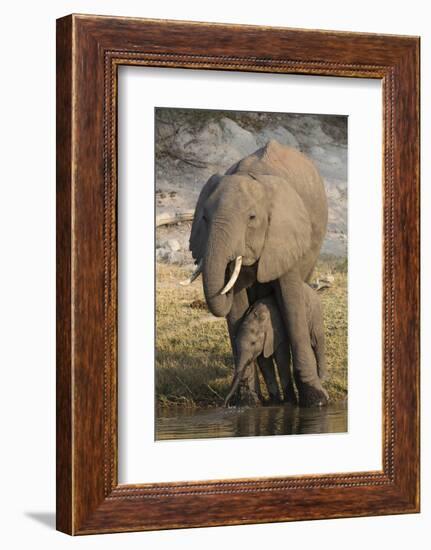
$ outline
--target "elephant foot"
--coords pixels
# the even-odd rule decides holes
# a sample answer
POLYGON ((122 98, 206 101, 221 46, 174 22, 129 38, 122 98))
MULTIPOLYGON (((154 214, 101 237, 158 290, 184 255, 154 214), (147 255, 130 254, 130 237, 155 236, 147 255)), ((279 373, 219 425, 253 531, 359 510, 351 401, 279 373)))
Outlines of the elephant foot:
POLYGON ((225 408, 234 407, 238 406, 238 400, 234 397, 236 396, 233 396, 229 398, 228 397, 224 400, 224 404, 223 405, 225 408))
POLYGON ((289 403, 287 404, 297 405, 298 401, 296 395, 293 385, 292 385, 285 388, 283 390, 283 394, 284 396, 283 403, 289 403))
POLYGON ((256 391, 252 391, 248 388, 243 386, 243 387, 228 399, 226 397, 224 404, 225 407, 239 407, 243 406, 247 407, 257 407, 263 405, 263 398, 256 391))
POLYGON ((283 403, 287 404, 296 405, 298 404, 298 401, 296 395, 288 395, 283 399, 283 403))
POLYGON ((283 401, 282 400, 279 395, 270 395, 268 399, 263 402, 264 406, 273 406, 282 404, 283 401))
POLYGON ((260 398, 257 394, 253 393, 249 393, 246 400, 248 405, 250 406, 257 407, 264 405, 263 398, 260 398))
POLYGON ((309 384, 305 383, 301 383, 298 387, 299 399, 299 407, 308 407, 323 406, 327 405, 328 401, 328 395, 326 391, 322 388, 318 388, 309 384))

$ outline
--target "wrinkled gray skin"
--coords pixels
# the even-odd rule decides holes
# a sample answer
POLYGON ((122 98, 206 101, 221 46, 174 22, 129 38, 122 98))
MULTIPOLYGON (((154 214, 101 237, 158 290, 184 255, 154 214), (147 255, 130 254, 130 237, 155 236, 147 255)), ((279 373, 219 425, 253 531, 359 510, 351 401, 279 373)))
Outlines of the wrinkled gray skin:
MULTIPOLYGON (((231 387, 225 400, 224 406, 228 406, 233 397, 236 393, 248 367, 256 360, 267 359, 269 364, 274 361, 277 366, 283 393, 284 402, 296 404, 297 400, 294 387, 291 368, 289 340, 284 325, 275 297, 271 295, 263 299, 256 301, 243 318, 235 338, 235 344, 238 361, 231 387)), ((319 378, 323 379, 326 375, 326 368, 323 319, 319 297, 314 290, 304 283, 303 288, 307 319, 312 347, 316 358, 319 378)))
POLYGON ((306 315, 311 344, 315 355, 317 366, 318 375, 321 380, 325 380, 327 377, 327 367, 325 351, 325 339, 323 317, 322 309, 320 299, 317 292, 307 284, 305 283, 303 287, 304 296, 306 308, 306 315))
MULTIPOLYGON (((190 249, 197 264, 202 259, 204 292, 208 307, 215 316, 226 317, 236 366, 238 365, 233 339, 242 318, 251 303, 265 294, 265 284, 274 292, 289 338, 300 405, 309 406, 327 401, 327 394, 318 375, 316 360, 312 347, 306 317, 306 307, 303 292, 303 282, 309 280, 316 263, 327 226, 327 201, 322 179, 312 162, 300 152, 271 140, 267 145, 234 165, 223 175, 218 174, 211 177, 202 189, 197 204, 190 240, 190 249), (240 275, 233 288, 225 295, 220 294, 231 273, 233 262, 238 255, 244 257, 240 275)), ((265 370, 270 394, 275 392, 275 377, 269 368, 265 370)), ((252 374, 248 384, 259 400, 255 369, 249 369, 252 374)))

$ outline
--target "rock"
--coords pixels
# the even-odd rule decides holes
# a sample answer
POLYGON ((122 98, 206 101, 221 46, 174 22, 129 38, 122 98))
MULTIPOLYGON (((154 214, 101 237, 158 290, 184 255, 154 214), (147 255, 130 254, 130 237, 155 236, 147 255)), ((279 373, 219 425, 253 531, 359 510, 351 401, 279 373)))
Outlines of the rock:
POLYGON ((183 260, 183 256, 180 252, 176 251, 173 251, 168 254, 168 256, 167 261, 172 264, 182 264, 183 260))
POLYGON ((171 251, 178 251, 182 248, 178 240, 174 238, 170 238, 170 239, 161 240, 157 240, 156 243, 156 249, 163 249, 168 252, 171 251))
POLYGON ((169 251, 168 251, 164 248, 158 248, 157 247, 155 257, 156 255, 156 261, 165 261, 169 256, 169 251))
POLYGON ((198 130, 194 135, 186 129, 180 131, 176 137, 175 146, 178 150, 183 151, 179 157, 196 168, 201 169, 209 168, 211 172, 218 170, 224 170, 228 168, 238 160, 251 153, 258 148, 256 140, 252 134, 227 117, 224 117, 217 121, 211 121, 198 130))
POLYGON ((258 147, 258 143, 252 133, 244 129, 235 122, 228 118, 225 117, 220 120, 220 125, 222 129, 222 138, 225 143, 229 143, 230 147, 234 148, 235 152, 238 156, 234 161, 234 162, 239 159, 254 152, 258 147))
POLYGON ((177 264, 182 265, 184 260, 183 255, 180 251, 173 251, 169 249, 165 248, 157 248, 155 256, 156 256, 156 261, 161 262, 172 264, 177 264))
POLYGON ((298 141, 292 133, 282 126, 279 126, 275 128, 266 128, 257 135, 257 139, 259 147, 263 147, 269 140, 274 139, 280 143, 300 150, 300 146, 298 141))
MULTIPOLYGON (((194 209, 200 190, 211 175, 217 172, 222 173, 238 161, 273 139, 283 144, 299 149, 311 158, 324 178, 329 204, 329 225, 322 252, 339 256, 347 255, 347 244, 345 236, 347 232, 347 123, 344 117, 287 113, 242 112, 158 109, 156 128, 156 186, 158 190, 156 210, 158 217, 173 212, 194 209), (160 199, 162 191, 166 198, 160 199)), ((188 244, 178 233, 182 226, 174 226, 169 235, 160 236, 156 246, 171 252, 181 252, 185 263, 190 262, 190 257, 186 260, 188 244), (167 239, 177 241, 173 246, 166 243, 167 239)), ((159 253, 159 257, 163 257, 164 253, 159 253)))
POLYGON ((166 243, 166 245, 170 250, 175 252, 180 250, 181 248, 180 244, 179 244, 178 240, 174 239, 169 239, 166 243))
POLYGON ((183 266, 184 270, 188 272, 193 273, 196 269, 196 264, 192 263, 187 263, 187 264, 183 266))

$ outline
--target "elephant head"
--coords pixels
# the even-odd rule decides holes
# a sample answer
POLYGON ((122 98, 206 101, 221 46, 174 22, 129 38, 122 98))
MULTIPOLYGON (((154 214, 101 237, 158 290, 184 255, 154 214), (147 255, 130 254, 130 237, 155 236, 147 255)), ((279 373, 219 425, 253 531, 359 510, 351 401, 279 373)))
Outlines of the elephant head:
POLYGON ((310 190, 312 177, 316 172, 308 159, 298 152, 282 146, 276 142, 270 142, 267 146, 234 166, 223 175, 218 174, 211 177, 202 189, 197 205, 190 240, 190 248, 198 267, 202 271, 205 296, 210 311, 217 316, 227 316, 232 306, 233 289, 242 266, 255 266, 257 281, 262 283, 275 280, 298 264, 316 240, 315 229, 310 218, 311 205, 316 198, 310 190), (314 172, 310 173, 310 165, 314 172))
POLYGON ((238 388, 248 366, 261 355, 267 358, 272 357, 274 353, 286 336, 274 298, 270 297, 257 302, 251 307, 242 321, 235 339, 235 344, 238 361, 238 365, 236 369, 231 387, 225 401, 225 406, 227 406, 238 388))

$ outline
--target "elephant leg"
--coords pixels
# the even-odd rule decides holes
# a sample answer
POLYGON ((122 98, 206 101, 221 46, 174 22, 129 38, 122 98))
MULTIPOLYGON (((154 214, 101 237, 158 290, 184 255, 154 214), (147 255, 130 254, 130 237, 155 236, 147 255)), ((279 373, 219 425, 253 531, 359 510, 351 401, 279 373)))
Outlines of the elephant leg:
MULTIPOLYGON (((228 332, 230 337, 235 367, 235 373, 237 368, 238 364, 235 342, 235 336, 242 319, 249 306, 249 303, 246 289, 242 289, 235 292, 232 307, 227 317, 228 332)), ((248 388, 248 395, 245 400, 254 404, 260 404, 262 401, 262 396, 260 391, 259 380, 255 362, 247 368, 244 379, 248 388)), ((237 393, 237 403, 239 400, 239 396, 237 393)))
POLYGON ((273 361, 271 357, 266 358, 262 355, 260 355, 257 360, 258 364, 268 390, 269 400, 270 403, 281 403, 281 398, 276 376, 275 367, 273 361))
POLYGON ((310 329, 312 346, 314 351, 317 364, 318 377, 323 381, 327 375, 327 368, 325 350, 325 339, 323 319, 321 307, 320 306, 313 309, 313 315, 311 321, 311 325, 310 329))
MULTIPOLYGON (((267 359, 261 356, 258 359, 259 368, 265 383, 270 403, 279 403, 281 399, 275 368, 271 358, 267 359)), ((273 292, 272 285, 268 284, 255 283, 247 288, 247 293, 249 304, 253 304, 254 302, 267 296, 272 292, 273 292)))
POLYGON ((303 406, 324 405, 328 400, 328 395, 322 384, 318 375, 315 355, 311 345, 309 326, 307 321, 303 281, 298 271, 294 270, 279 278, 277 288, 277 300, 286 325, 291 347, 293 363, 293 370, 299 396, 299 404, 303 406))
POLYGON ((274 355, 278 370, 284 398, 284 402, 295 404, 297 404, 297 400, 295 392, 291 367, 291 361, 289 343, 286 341, 281 343, 279 347, 275 351, 274 355))

